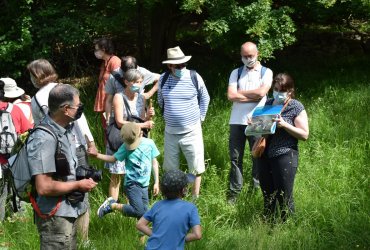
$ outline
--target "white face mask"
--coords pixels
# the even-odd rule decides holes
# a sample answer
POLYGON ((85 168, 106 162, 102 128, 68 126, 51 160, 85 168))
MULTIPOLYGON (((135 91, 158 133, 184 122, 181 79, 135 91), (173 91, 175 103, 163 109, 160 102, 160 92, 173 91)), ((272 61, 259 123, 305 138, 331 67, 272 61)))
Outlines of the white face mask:
POLYGON ((37 81, 33 75, 33 74, 30 73, 30 79, 32 83, 35 88, 39 88, 39 87, 37 83, 37 81))
POLYGON ((105 53, 101 50, 98 50, 94 52, 96 58, 98 59, 102 59, 104 54, 105 53))
POLYGON ((251 67, 252 67, 256 64, 257 60, 257 56, 253 58, 247 58, 242 56, 241 59, 244 65, 250 68, 251 67))
POLYGON ((274 99, 278 102, 276 103, 285 103, 283 102, 287 99, 288 95, 288 92, 280 92, 273 90, 273 95, 274 99))

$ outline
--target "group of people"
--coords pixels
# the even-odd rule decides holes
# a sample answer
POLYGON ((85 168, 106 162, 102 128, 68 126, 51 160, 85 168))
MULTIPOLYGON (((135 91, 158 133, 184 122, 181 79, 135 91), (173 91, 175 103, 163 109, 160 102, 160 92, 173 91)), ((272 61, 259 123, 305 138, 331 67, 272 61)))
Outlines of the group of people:
MULTIPOLYGON (((107 134, 105 138, 106 145, 105 154, 99 153, 83 112, 84 108, 77 89, 70 85, 57 83, 58 76, 50 62, 40 58, 28 64, 31 83, 40 90, 31 99, 9 78, 0 78, 0 109, 7 109, 7 98, 15 98, 23 101, 13 100, 12 118, 20 133, 40 124, 46 124, 58 135, 57 139, 42 130, 33 131, 28 142, 28 161, 34 181, 36 201, 35 220, 40 237, 41 249, 58 248, 76 249, 76 233, 78 227, 84 241, 88 241, 89 207, 88 193, 98 184, 93 178, 76 179, 76 168, 88 166, 88 155, 106 162, 105 166, 111 175, 108 196, 96 212, 100 218, 116 210, 125 216, 137 218, 137 229, 149 236, 146 249, 183 249, 185 242, 201 239, 200 221, 197 208, 193 203, 180 200, 185 195, 188 183, 192 182, 192 201, 199 199, 201 176, 205 171, 202 123, 205 119, 210 99, 206 86, 202 78, 196 71, 187 69, 187 63, 192 57, 185 55, 179 47, 168 48, 167 59, 161 63, 167 65, 168 71, 160 75, 138 66, 135 58, 130 56, 119 58, 114 55, 112 41, 102 38, 94 41, 96 59, 102 60, 94 111, 101 113, 102 126, 108 131, 113 126, 120 130, 122 144, 114 149, 107 134), (149 101, 156 91, 165 122, 163 176, 159 178, 158 148, 153 140, 145 137, 144 130, 155 128, 153 117, 155 113, 149 101), (156 195, 161 191, 166 199, 158 202, 149 210, 148 188, 152 172, 154 177, 152 194, 156 195), (179 169, 181 151, 187 160, 188 176, 179 169), (122 177, 127 202, 122 202, 118 196, 122 177), (18 91, 19 96, 7 95, 10 85, 18 91), (63 164, 56 160, 56 151, 61 151, 64 157, 63 164), (149 91, 145 86, 153 84, 149 91)), ((253 136, 245 136, 244 132, 255 108, 266 105, 285 105, 283 112, 274 120, 277 124, 276 133, 267 137, 267 145, 262 157, 252 159, 252 179, 255 187, 260 186, 264 197, 265 216, 274 216, 278 212, 284 218, 294 212, 293 185, 298 163, 298 140, 307 140, 309 132, 307 115, 302 104, 294 98, 294 81, 288 74, 282 73, 274 76, 271 70, 261 65, 256 44, 248 41, 241 46, 241 59, 243 66, 231 72, 227 93, 228 99, 233 102, 230 120, 229 153, 231 165, 227 198, 230 204, 236 203, 243 186, 243 157, 247 139, 251 150, 257 138, 253 136), (273 87, 273 98, 267 98, 268 91, 273 87)), ((7 160, 0 157, 1 163, 5 164, 7 160)))

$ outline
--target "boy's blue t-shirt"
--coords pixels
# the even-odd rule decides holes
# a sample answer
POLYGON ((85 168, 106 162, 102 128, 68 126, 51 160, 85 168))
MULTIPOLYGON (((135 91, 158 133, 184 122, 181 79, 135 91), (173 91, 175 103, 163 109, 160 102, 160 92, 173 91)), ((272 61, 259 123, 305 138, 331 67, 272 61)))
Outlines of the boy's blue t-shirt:
POLYGON ((193 203, 187 202, 180 199, 175 199, 173 200, 163 200, 154 204, 152 208, 143 215, 144 218, 152 223, 152 234, 148 239, 146 248, 147 250, 154 249, 184 249, 185 243, 185 238, 189 230, 195 226, 200 224, 200 220, 197 208, 193 203))
POLYGON ((125 166, 126 170, 125 179, 124 185, 127 186, 134 182, 139 184, 143 187, 147 187, 149 184, 152 166, 152 160, 160 154, 153 140, 146 138, 142 137, 139 145, 136 149, 132 150, 127 150, 123 143, 118 150, 114 155, 115 158, 120 161, 125 161, 125 166))

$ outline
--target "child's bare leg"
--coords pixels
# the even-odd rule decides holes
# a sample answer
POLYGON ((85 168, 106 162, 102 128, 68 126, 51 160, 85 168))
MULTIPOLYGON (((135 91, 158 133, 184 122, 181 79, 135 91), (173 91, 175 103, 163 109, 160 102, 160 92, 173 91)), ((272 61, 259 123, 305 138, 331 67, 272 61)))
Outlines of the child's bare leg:
POLYGON ((111 174, 111 178, 109 188, 109 196, 113 198, 113 199, 117 201, 119 196, 119 190, 121 182, 121 174, 111 174))

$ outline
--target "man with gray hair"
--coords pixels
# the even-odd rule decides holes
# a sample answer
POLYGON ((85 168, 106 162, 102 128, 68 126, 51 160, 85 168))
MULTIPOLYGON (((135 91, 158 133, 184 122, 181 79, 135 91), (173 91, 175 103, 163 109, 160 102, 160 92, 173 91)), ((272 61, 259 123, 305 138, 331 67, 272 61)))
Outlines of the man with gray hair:
POLYGON ((28 159, 30 172, 34 179, 35 195, 33 205, 35 213, 35 221, 39 232, 41 249, 76 249, 76 219, 83 211, 83 193, 91 191, 97 184, 90 178, 76 181, 76 168, 78 163, 74 138, 71 132, 71 123, 79 118, 83 111, 83 105, 80 101, 78 90, 70 85, 66 84, 57 84, 50 92, 48 101, 49 113, 40 124, 52 131, 50 134, 44 130, 38 129, 29 136, 27 147, 28 159), (76 192, 82 195, 76 200, 76 192))
MULTIPOLYGON (((243 184, 243 158, 246 141, 248 139, 249 146, 251 150, 256 139, 255 135, 246 137, 244 132, 250 118, 254 110, 258 106, 263 106, 266 100, 266 96, 271 86, 272 80, 272 71, 262 65, 258 60, 258 50, 256 44, 250 42, 246 42, 241 47, 241 59, 243 66, 232 71, 229 79, 229 83, 227 92, 228 100, 232 101, 233 103, 230 119, 229 154, 231 162, 231 167, 229 179, 229 185, 228 202, 235 203, 237 197, 241 191, 243 184)), ((252 173, 255 188, 259 185, 257 164, 253 158, 252 173)))

